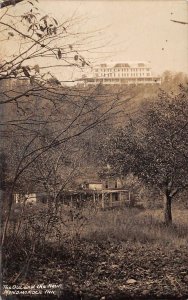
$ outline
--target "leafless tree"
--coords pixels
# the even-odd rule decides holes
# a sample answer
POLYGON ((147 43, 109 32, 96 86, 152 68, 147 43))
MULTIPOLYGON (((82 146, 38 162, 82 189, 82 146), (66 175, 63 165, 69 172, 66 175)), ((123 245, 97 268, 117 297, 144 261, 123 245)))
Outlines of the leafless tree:
POLYGON ((96 126, 104 122, 118 112, 119 107, 124 101, 128 101, 133 96, 128 94, 125 100, 119 97, 119 91, 107 91, 99 86, 84 88, 64 86, 64 82, 58 80, 51 71, 55 67, 68 68, 72 67, 83 68, 90 64, 84 57, 92 43, 90 41, 95 33, 81 33, 74 30, 74 25, 79 23, 81 19, 73 17, 59 24, 57 20, 47 15, 41 15, 36 5, 32 2, 23 1, 22 5, 26 5, 26 12, 21 15, 10 11, 15 8, 10 6, 2 8, 0 20, 1 43, 11 44, 13 40, 17 40, 19 47, 1 60, 0 70, 1 98, 0 107, 2 108, 1 135, 8 143, 13 145, 15 156, 9 150, 10 158, 15 158, 12 165, 7 201, 7 209, 2 238, 2 243, 4 243, 9 223, 13 202, 12 195, 17 185, 21 186, 34 165, 41 163, 44 156, 54 149, 73 141, 96 126))

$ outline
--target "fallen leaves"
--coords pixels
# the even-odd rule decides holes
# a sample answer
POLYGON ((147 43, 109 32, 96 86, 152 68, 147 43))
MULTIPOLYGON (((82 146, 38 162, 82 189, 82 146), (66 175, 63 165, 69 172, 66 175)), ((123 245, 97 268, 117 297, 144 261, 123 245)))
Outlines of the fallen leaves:
POLYGON ((123 244, 115 242, 100 241, 100 242, 80 240, 79 243, 75 244, 72 251, 68 242, 64 248, 54 252, 53 256, 46 260, 44 255, 43 259, 34 261, 29 272, 27 280, 35 284, 40 281, 44 283, 55 282, 63 285, 61 292, 62 295, 68 291, 74 296, 74 299, 80 299, 80 294, 84 295, 85 299, 118 299, 121 295, 122 299, 127 299, 124 297, 136 297, 141 295, 144 297, 165 297, 172 296, 177 298, 188 294, 188 267, 187 248, 185 247, 178 250, 174 249, 166 248, 161 249, 150 245, 123 244))

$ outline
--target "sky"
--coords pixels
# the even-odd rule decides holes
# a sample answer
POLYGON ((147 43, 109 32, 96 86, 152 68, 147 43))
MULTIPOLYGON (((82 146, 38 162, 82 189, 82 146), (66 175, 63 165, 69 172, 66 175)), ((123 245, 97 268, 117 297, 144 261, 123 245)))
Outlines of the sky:
MULTIPOLYGON (((73 17, 78 17, 82 20, 76 24, 78 31, 87 32, 91 32, 94 36, 95 44, 92 44, 97 47, 86 54, 87 56, 97 63, 107 62, 128 61, 150 61, 154 76, 160 74, 166 70, 188 73, 188 25, 184 25, 170 21, 170 19, 188 22, 188 1, 184 0, 130 0, 83 0, 79 1, 53 0, 39 0, 39 8, 46 14, 52 15, 60 21, 73 17)), ((56 72, 58 77, 63 75, 59 68, 56 72)), ((16 5, 21 10, 23 6, 16 5)))
POLYGON ((101 42, 104 46, 95 53, 97 59, 101 62, 105 60, 110 61, 129 61, 146 60, 151 62, 152 69, 156 73, 160 73, 166 70, 170 70, 176 72, 184 72, 188 73, 188 25, 184 25, 172 22, 171 19, 183 21, 188 21, 188 1, 182 0, 175 0, 171 1, 165 0, 161 1, 145 0, 123 0, 119 1, 107 0, 99 1, 87 0, 77 1, 45 0, 41 2, 41 8, 52 13, 59 19, 71 16, 73 14, 87 17, 87 22, 83 23, 84 29, 93 30, 101 30, 102 40, 101 42))

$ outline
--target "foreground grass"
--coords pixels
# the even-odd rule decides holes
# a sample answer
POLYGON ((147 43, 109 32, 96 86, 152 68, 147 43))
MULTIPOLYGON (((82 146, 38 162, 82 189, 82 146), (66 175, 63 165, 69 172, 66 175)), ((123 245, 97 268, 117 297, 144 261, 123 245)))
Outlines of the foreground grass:
MULTIPOLYGON (((54 290, 54 293, 59 295, 61 299, 135 299, 188 299, 188 257, 187 253, 188 239, 188 210, 174 210, 174 224, 168 228, 164 226, 162 210, 150 210, 124 209, 126 210, 95 211, 95 214, 90 211, 81 212, 88 217, 84 225, 80 226, 82 220, 77 219, 71 222, 65 231, 62 230, 62 234, 61 243, 58 245, 51 241, 44 249, 39 248, 35 250, 35 255, 31 258, 29 269, 20 276, 16 282, 18 284, 45 284, 54 283, 62 286, 59 290, 54 290), (69 238, 64 238, 68 235, 66 231, 69 230, 69 238)), ((16 277, 19 271, 23 266, 24 257, 25 253, 14 243, 14 248, 10 257, 4 277, 4 282, 10 284, 12 279, 16 277)), ((49 299, 56 299, 57 295, 51 295, 49 299)), ((24 249, 29 253, 29 247, 24 249)))
POLYGON ((183 246, 188 246, 188 210, 174 210, 173 215, 174 218, 172 226, 168 227, 165 226, 163 220, 163 214, 162 210, 150 210, 128 209, 119 210, 103 211, 105 212, 100 211, 91 218, 89 223, 84 229, 81 235, 91 240, 104 239, 114 239, 120 242, 128 242, 134 243, 149 244, 163 246, 169 245, 169 246, 177 248, 183 246))

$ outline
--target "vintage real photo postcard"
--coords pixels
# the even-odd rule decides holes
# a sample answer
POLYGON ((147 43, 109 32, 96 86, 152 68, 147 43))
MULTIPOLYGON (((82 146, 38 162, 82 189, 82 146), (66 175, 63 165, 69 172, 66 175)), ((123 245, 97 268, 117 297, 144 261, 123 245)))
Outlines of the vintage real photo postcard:
POLYGON ((188 0, 158 0, 83 0, 79 1, 53 0, 0 0, 0 186, 1 208, 1 299, 36 299, 87 300, 188 299, 188 0))

